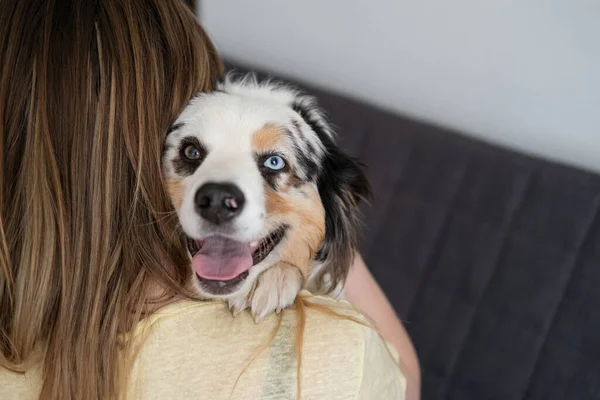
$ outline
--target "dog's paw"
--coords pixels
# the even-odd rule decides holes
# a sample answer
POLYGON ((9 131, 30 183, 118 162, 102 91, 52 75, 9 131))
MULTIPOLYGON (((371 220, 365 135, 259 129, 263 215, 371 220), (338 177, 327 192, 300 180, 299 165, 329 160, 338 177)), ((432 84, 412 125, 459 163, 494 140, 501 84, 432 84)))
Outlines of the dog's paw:
POLYGON ((229 299, 228 302, 229 308, 233 316, 234 317, 235 317, 243 311, 247 309, 249 306, 249 298, 248 294, 243 296, 239 296, 229 299))
POLYGON ((248 299, 252 315, 256 323, 260 321, 266 316, 274 311, 278 313, 293 304, 297 295, 302 287, 303 279, 301 272, 296 268, 288 264, 283 263, 272 267, 262 273, 259 277, 248 299))

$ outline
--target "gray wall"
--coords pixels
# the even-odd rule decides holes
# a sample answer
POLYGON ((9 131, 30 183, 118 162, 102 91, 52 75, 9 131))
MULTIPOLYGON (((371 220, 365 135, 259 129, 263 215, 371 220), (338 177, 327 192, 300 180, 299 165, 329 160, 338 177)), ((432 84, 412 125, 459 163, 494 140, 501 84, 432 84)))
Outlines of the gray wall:
POLYGON ((203 0, 201 7, 201 19, 220 51, 226 56, 277 72, 283 73, 366 100, 386 108, 460 129, 474 136, 558 160, 600 171, 600 0, 412 0, 296 0, 203 0))

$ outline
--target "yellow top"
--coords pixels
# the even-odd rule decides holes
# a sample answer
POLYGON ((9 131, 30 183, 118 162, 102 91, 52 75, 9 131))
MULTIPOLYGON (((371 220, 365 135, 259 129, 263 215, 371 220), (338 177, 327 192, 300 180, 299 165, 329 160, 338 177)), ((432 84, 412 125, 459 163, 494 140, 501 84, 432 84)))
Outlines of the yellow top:
MULTIPOLYGON (((140 323, 133 333, 133 338, 141 347, 134 363, 127 390, 127 399, 276 400, 292 400, 297 398, 296 327, 296 312, 290 310, 283 312, 280 325, 278 315, 270 315, 258 325, 247 312, 233 318, 224 303, 180 301, 165 307, 140 323)), ((309 307, 306 312, 301 371, 301 400, 340 400, 345 399, 404 400, 406 383, 390 349, 374 330, 358 323, 334 317, 309 307)), ((0 399, 36 399, 40 389, 40 369, 35 369, 24 375, 17 375, 0 368, 0 399)), ((348 309, 347 304, 322 297, 312 297, 310 301, 332 307, 339 313, 361 319, 359 314, 348 309)))

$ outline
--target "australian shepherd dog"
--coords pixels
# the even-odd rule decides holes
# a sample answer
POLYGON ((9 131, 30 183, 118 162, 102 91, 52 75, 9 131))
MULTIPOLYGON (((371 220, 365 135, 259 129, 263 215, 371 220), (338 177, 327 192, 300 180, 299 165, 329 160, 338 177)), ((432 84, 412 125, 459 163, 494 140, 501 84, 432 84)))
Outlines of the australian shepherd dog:
POLYGON ((182 232, 190 254, 193 286, 202 298, 227 301, 234 315, 248 308, 257 321, 273 311, 278 311, 291 305, 302 288, 315 293, 339 293, 352 262, 360 229, 359 200, 369 196, 369 185, 358 161, 344 153, 338 146, 331 126, 313 98, 289 86, 271 81, 259 82, 252 74, 236 78, 230 75, 219 82, 215 91, 198 95, 190 102, 168 131, 164 147, 163 173, 167 189, 178 216, 182 232))

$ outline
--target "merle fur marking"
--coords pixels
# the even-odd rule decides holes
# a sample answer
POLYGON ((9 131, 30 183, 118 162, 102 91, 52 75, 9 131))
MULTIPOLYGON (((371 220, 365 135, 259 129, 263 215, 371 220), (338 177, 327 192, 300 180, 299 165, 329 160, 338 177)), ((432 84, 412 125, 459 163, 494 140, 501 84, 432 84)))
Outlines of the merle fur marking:
POLYGON ((308 150, 304 151, 298 141, 303 139, 297 136, 300 135, 299 125, 295 124, 295 125, 298 130, 296 136, 293 132, 285 131, 290 138, 294 146, 295 154, 299 164, 299 166, 303 171, 307 181, 312 182, 317 174, 319 169, 317 162, 318 161, 313 159, 315 152, 315 150, 308 140, 304 142, 308 150))
POLYGON ((324 117, 312 102, 310 97, 305 96, 301 96, 290 105, 292 109, 302 117, 302 118, 318 136, 322 141, 324 137, 331 138, 332 130, 325 120, 324 117))

